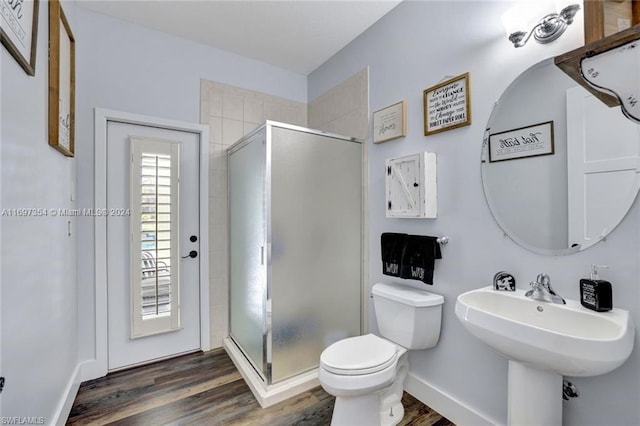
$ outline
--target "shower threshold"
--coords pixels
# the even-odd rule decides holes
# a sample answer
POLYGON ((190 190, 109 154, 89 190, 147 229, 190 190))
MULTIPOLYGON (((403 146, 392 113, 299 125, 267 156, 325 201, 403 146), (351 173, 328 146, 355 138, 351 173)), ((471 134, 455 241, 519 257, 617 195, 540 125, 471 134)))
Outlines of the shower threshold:
POLYGON ((242 352, 231 338, 228 337, 223 340, 223 347, 233 362, 250 389, 256 399, 262 408, 266 408, 320 385, 318 378, 318 370, 314 369, 283 381, 272 385, 266 385, 262 379, 247 360, 242 352))

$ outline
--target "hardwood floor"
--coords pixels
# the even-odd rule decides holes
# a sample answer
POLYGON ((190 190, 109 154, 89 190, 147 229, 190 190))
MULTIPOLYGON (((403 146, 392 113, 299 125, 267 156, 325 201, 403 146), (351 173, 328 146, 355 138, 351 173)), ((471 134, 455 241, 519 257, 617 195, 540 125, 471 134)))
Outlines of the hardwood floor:
MULTIPOLYGON (((319 387, 265 409, 261 408, 230 359, 221 348, 210 352, 190 354, 169 360, 110 374, 105 377, 83 383, 74 402, 67 424, 72 425, 198 425, 261 425, 278 426, 301 425, 329 425, 333 407, 334 399, 319 387)), ((400 425, 424 426, 431 425, 448 426, 453 424, 406 393, 402 399, 406 414, 400 425)))

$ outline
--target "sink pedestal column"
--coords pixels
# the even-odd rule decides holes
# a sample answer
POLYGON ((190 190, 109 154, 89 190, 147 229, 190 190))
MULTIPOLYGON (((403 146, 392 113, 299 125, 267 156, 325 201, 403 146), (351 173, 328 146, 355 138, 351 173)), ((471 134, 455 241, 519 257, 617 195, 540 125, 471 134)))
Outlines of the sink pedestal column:
POLYGON ((548 371, 539 370, 513 360, 509 360, 508 365, 508 426, 538 426, 542 425, 549 426, 562 426, 562 376, 548 371))

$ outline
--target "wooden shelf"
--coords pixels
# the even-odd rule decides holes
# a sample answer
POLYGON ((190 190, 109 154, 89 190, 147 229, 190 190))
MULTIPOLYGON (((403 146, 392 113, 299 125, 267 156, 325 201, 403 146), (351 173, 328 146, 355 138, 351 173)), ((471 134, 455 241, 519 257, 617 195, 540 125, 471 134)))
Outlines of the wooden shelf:
POLYGON ((580 72, 580 65, 583 58, 589 57, 615 48, 635 40, 640 39, 640 24, 597 41, 590 43, 585 46, 555 57, 555 64, 563 71, 583 87, 603 102, 610 107, 618 106, 619 102, 615 97, 608 95, 593 88, 585 81, 580 72))
POLYGON ((586 44, 605 38, 605 36, 618 32, 615 22, 617 18, 629 18, 632 26, 640 23, 640 0, 586 0, 583 2, 584 16, 584 39, 586 44), (622 8, 619 5, 624 4, 622 8))

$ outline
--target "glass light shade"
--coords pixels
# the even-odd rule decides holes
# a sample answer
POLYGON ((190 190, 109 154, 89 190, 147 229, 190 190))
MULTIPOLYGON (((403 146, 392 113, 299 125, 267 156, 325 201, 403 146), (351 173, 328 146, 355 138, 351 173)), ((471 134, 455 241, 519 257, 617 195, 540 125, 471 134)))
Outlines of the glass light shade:
POLYGON ((522 14, 518 12, 517 7, 515 7, 510 9, 502 15, 501 20, 504 27, 506 31, 507 36, 515 32, 520 31, 528 31, 527 24, 527 20, 522 14))

